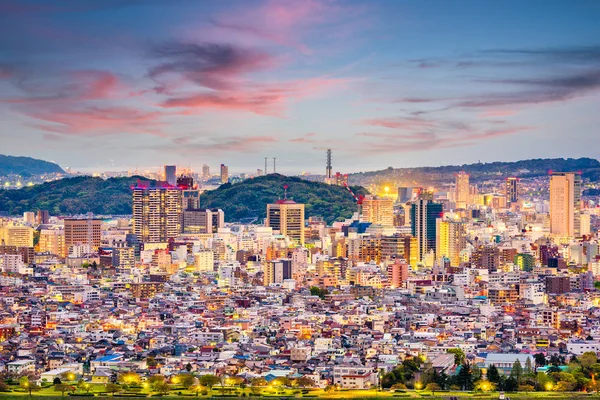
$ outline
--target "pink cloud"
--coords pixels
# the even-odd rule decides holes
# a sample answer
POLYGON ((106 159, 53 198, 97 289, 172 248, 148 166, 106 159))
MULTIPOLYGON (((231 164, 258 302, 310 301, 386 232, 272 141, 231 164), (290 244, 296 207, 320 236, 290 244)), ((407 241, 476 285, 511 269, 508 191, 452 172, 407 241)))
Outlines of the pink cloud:
POLYGON ((314 143, 317 141, 313 138, 316 136, 316 133, 309 133, 300 137, 289 139, 289 142, 298 143, 314 143))
POLYGON ((366 125, 377 126, 386 128, 397 129, 401 129, 430 128, 436 125, 434 122, 429 121, 417 118, 378 118, 374 119, 367 119, 360 122, 361 124, 366 125))
POLYGON ((148 112, 126 107, 88 107, 66 108, 53 107, 52 109, 42 109, 30 110, 23 112, 30 117, 44 122, 33 126, 48 132, 70 135, 102 135, 128 133, 139 133, 163 136, 159 119, 161 114, 157 112, 148 112))
POLYGON ((497 110, 490 110, 482 113, 478 115, 479 118, 500 117, 511 116, 516 114, 517 112, 513 110, 499 109, 497 110))

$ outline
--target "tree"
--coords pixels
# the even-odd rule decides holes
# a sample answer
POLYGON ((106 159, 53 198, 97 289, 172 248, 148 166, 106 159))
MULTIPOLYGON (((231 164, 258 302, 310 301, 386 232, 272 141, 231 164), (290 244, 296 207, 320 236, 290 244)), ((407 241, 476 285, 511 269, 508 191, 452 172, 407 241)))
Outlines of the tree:
POLYGON ((192 371, 192 367, 191 363, 187 363, 185 367, 185 368, 188 373, 192 371))
POLYGON ((27 391, 28 391, 30 397, 32 394, 32 392, 36 391, 36 392, 40 390, 42 388, 34 382, 30 382, 29 378, 26 376, 24 376, 20 378, 19 383, 20 387, 27 391))
POLYGON ((462 365, 465 361, 466 356, 463 350, 459 348, 455 348, 453 349, 449 349, 448 348, 447 353, 454 354, 454 359, 455 365, 462 365))
POLYGON ((61 379, 58 376, 54 378, 53 381, 53 385, 58 385, 62 383, 61 379))
POLYGON ((500 376, 499 372, 497 368, 493 363, 488 369, 487 372, 487 379, 491 382, 496 384, 500 383, 500 376))
POLYGON ((496 387, 496 384, 487 380, 478 380, 474 385, 475 390, 481 391, 484 392, 494 391, 496 387))
POLYGON ((456 383, 464 390, 472 390, 473 386, 472 371, 470 364, 464 363, 460 365, 459 372, 456 377, 456 383))
POLYGON ((180 374, 176 376, 177 380, 178 384, 179 383, 186 389, 190 388, 192 386, 196 383, 196 378, 191 374, 188 373, 184 374, 180 374))
POLYGON ((156 383, 164 383, 165 381, 165 377, 162 375, 153 375, 149 377, 148 380, 149 385, 153 387, 156 383))
POLYGON ((301 378, 296 379, 296 382, 297 386, 302 387, 300 388, 313 387, 314 386, 314 382, 313 379, 310 378, 305 376, 299 377, 301 378))
POLYGON ((579 363, 584 371, 589 371, 592 365, 596 364, 598 361, 598 359, 595 352, 586 352, 580 356, 579 359, 579 363))
POLYGON ((111 395, 113 395, 121 390, 121 386, 117 384, 112 383, 108 383, 105 387, 107 393, 111 393, 111 395))
POLYGON ((201 385, 211 389, 218 383, 220 382, 220 380, 217 376, 208 374, 210 375, 204 375, 199 378, 199 381, 201 385))
POLYGON ((546 364, 546 359, 543 353, 538 353, 534 355, 534 358, 536 366, 541 367, 545 366, 546 364))
POLYGON ((141 383, 141 379, 140 375, 134 372, 130 371, 131 372, 126 372, 119 375, 117 381, 120 383, 129 384, 127 385, 135 384, 139 384, 141 383))
POLYGON ((72 391, 76 390, 75 389, 73 385, 63 384, 62 383, 54 386, 54 391, 59 392, 61 392, 61 395, 64 396, 65 392, 72 391))
POLYGON ((514 377, 512 375, 504 381, 504 390, 510 392, 516 392, 518 389, 518 380, 514 377))
POLYGON ((203 386, 199 384, 192 385, 189 389, 191 392, 196 394, 196 398, 197 397, 199 396, 199 392, 200 394, 204 388, 203 386))
POLYGON ((334 386, 330 385, 327 385, 324 389, 325 392, 328 393, 333 392, 335 390, 334 386))
POLYGON ((311 295, 320 297, 322 300, 328 292, 326 289, 315 286, 310 287, 310 291, 311 295))
POLYGON ((163 381, 164 382, 156 382, 153 387, 155 391, 159 393, 164 395, 168 394, 170 389, 168 384, 167 383, 163 381))
POLYGON ((534 372, 534 371, 531 359, 529 356, 526 361, 525 366, 523 371, 525 376, 532 376, 534 372))
POLYGON ((519 384, 523 375, 523 369, 521 364, 519 360, 517 359, 513 364, 511 371, 510 377, 516 379, 514 380, 517 382, 517 386, 519 384))

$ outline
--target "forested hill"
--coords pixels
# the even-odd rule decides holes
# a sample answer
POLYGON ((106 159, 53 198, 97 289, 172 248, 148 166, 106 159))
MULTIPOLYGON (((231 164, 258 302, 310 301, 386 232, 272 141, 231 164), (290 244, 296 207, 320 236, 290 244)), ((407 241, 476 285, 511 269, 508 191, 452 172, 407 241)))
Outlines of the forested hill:
MULTIPOLYGON (((329 223, 351 217, 357 208, 353 198, 344 187, 315 182, 307 181, 297 177, 288 177, 278 174, 269 174, 269 175, 246 180, 235 184, 225 184, 215 190, 203 193, 200 200, 201 206, 208 208, 220 208, 224 210, 226 221, 236 221, 246 218, 266 218, 266 205, 284 197, 284 185, 288 186, 287 197, 299 203, 305 204, 305 216, 321 216, 329 223)), ((367 194, 366 188, 358 187, 352 187, 356 194, 367 194)))
POLYGON ((0 176, 12 174, 25 176, 38 175, 49 173, 64 173, 65 171, 58 165, 54 163, 28 157, 20 157, 4 155, 0 155, 0 176))

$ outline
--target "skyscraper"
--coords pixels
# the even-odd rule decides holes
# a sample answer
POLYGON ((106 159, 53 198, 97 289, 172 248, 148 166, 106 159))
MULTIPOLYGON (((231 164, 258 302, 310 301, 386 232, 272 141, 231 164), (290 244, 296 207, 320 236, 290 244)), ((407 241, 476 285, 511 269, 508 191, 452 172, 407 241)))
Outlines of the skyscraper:
POLYGON ((165 165, 164 168, 165 181, 170 185, 176 185, 177 181, 176 172, 176 166, 174 165, 165 165))
POLYGON ((37 211, 36 222, 38 224, 48 224, 49 222, 50 217, 49 212, 48 210, 39 210, 37 211))
POLYGON ((133 191, 133 232, 141 242, 165 242, 181 233, 182 228, 182 191, 176 187, 166 187, 158 186, 152 187, 140 184, 133 191))
POLYGON ((206 180, 210 179, 211 175, 210 174, 210 168, 208 165, 204 164, 202 168, 202 176, 203 180, 206 180))
POLYGON ((369 222, 374 225, 393 226, 393 200, 388 198, 380 198, 369 195, 362 200, 362 220, 365 222, 369 222))
POLYGON ((406 203, 412 199, 412 191, 413 191, 411 187, 398 187, 398 202, 402 203, 406 203))
POLYGON ((518 202, 519 198, 519 182, 518 178, 514 177, 510 177, 506 179, 506 201, 509 205, 510 204, 518 202))
POLYGON ((469 175, 464 171, 460 171, 456 176, 456 209, 466 209, 469 203, 470 190, 469 179, 469 175))
POLYGON ((443 257, 449 258, 451 266, 458 266, 460 263, 460 254, 466 247, 466 233, 465 224, 460 221, 443 220, 442 218, 437 219, 436 237, 436 258, 440 259, 443 257))
POLYGON ((295 242, 300 244, 304 244, 304 221, 305 209, 304 204, 300 204, 288 199, 279 200, 272 204, 267 204, 267 215, 266 226, 270 227, 288 237, 295 242))
POLYGON ((582 190, 582 184, 581 175, 574 173, 552 172, 550 182, 550 230, 552 235, 569 237, 577 237, 581 235, 580 205, 582 190))
POLYGON ((422 261, 424 255, 431 251, 436 251, 436 229, 437 219, 442 216, 442 204, 435 203, 429 200, 419 199, 412 204, 411 211, 411 228, 412 234, 417 240, 417 260, 422 261))
POLYGON ((221 183, 223 184, 228 183, 229 179, 228 171, 228 167, 226 165, 222 164, 221 163, 220 170, 220 175, 221 183))
POLYGON ((331 149, 327 149, 326 169, 325 180, 325 182, 330 184, 332 180, 332 153, 331 149))

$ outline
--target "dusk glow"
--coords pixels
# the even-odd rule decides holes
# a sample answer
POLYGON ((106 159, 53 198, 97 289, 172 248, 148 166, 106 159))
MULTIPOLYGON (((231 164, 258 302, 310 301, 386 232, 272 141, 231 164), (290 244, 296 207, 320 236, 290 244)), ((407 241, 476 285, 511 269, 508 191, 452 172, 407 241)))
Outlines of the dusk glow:
POLYGON ((2 153, 48 159, 79 170, 149 168, 159 163, 180 163, 199 168, 204 163, 216 165, 225 161, 234 173, 259 168, 263 157, 277 155, 281 172, 319 171, 325 148, 334 149, 336 166, 346 171, 415 166, 546 157, 596 156, 594 146, 574 146, 596 139, 600 80, 600 5, 595 1, 377 1, 289 0, 255 1, 1 0, 0 5, 0 104, 2 153))

